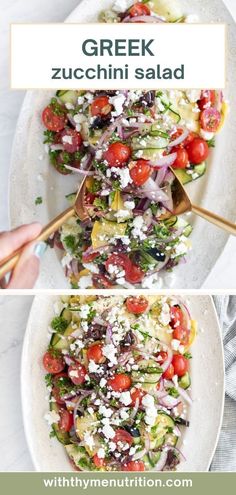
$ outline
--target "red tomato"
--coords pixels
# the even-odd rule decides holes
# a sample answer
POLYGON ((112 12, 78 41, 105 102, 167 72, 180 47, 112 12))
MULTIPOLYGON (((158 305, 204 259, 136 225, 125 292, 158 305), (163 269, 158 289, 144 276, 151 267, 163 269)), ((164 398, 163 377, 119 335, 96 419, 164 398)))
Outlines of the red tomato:
MULTIPOLYGON (((190 143, 197 135, 194 132, 190 131, 188 135, 183 142, 178 145, 178 147, 183 147, 190 143)), ((171 141, 173 141, 178 138, 178 137, 182 135, 183 131, 183 129, 179 128, 176 132, 171 135, 171 141)))
POLYGON ((198 102, 198 107, 201 109, 199 110, 203 110, 210 107, 214 105, 215 101, 215 91, 213 90, 204 90, 202 92, 200 100, 198 102))
POLYGON ((101 116, 108 115, 112 109, 112 105, 109 103, 109 99, 108 97, 104 95, 105 96, 99 96, 95 98, 91 105, 91 112, 92 116, 101 116))
POLYGON ((87 372, 86 367, 79 363, 75 363, 75 364, 69 366, 68 370, 68 374, 71 380, 75 385, 79 385, 83 383, 84 383, 87 372))
POLYGON ((184 317, 181 308, 178 306, 172 306, 170 309, 170 315, 171 319, 170 322, 170 326, 173 328, 175 328, 181 325, 182 325, 184 317))
POLYGON ((172 153, 177 153, 177 156, 173 164, 172 165, 173 168, 179 168, 181 169, 186 168, 189 163, 189 160, 187 151, 183 148, 179 147, 180 148, 174 148, 172 149, 172 153))
POLYGON ((104 458, 99 458, 97 454, 96 453, 93 457, 93 461, 96 467, 99 468, 104 467, 106 464, 106 462, 104 458))
POLYGON ((164 379, 171 380, 173 377, 175 373, 174 367, 173 364, 170 364, 166 371, 162 375, 164 379))
POLYGON ((140 16, 150 15, 150 10, 148 6, 140 2, 136 3, 129 9, 129 14, 131 17, 140 16))
POLYGON ((209 148, 207 143, 204 139, 200 138, 195 138, 186 148, 188 155, 190 163, 195 164, 199 164, 208 158, 209 152, 209 148))
POLYGON ((205 131, 210 132, 215 132, 217 131, 220 124, 221 119, 221 115, 219 111, 214 108, 207 108, 201 112, 200 121, 201 126, 205 131))
POLYGON ((103 154, 103 159, 107 161, 109 166, 112 167, 121 167, 125 165, 128 161, 131 155, 131 149, 128 145, 124 144, 121 142, 117 142, 110 144, 108 148, 103 154))
POLYGON ((138 265, 132 264, 128 271, 126 272, 125 277, 126 281, 132 284, 135 284, 141 282, 144 277, 145 273, 138 265))
POLYGON ((162 365, 166 360, 168 356, 168 353, 164 351, 160 351, 158 354, 157 359, 158 364, 162 365))
POLYGON ((146 298, 143 296, 131 296, 126 299, 126 306, 127 310, 131 313, 137 314, 141 314, 145 312, 148 306, 148 302, 146 298))
POLYGON ((182 326, 178 326, 178 327, 174 329, 173 334, 173 338, 178 340, 180 341, 182 345, 186 346, 188 344, 189 340, 189 333, 188 329, 182 326))
POLYGON ((113 285, 111 281, 104 275, 98 274, 93 274, 92 276, 93 286, 96 288, 101 289, 105 289, 113 287, 113 285))
POLYGON ((139 404, 140 403, 142 399, 145 394, 146 393, 142 390, 137 388, 135 388, 131 391, 130 396, 131 394, 132 404, 131 402, 130 406, 135 406, 136 401, 139 400, 139 404))
POLYGON ((65 401, 61 398, 60 393, 60 387, 58 386, 58 382, 60 382, 60 378, 64 378, 68 379, 68 377, 67 373, 60 373, 54 376, 53 383, 52 394, 58 405, 63 405, 65 401))
POLYGON ((110 265, 119 267, 124 269, 125 271, 125 272, 130 269, 131 265, 131 262, 127 255, 121 253, 119 254, 111 254, 108 258, 105 263, 105 267, 108 272, 109 272, 109 267, 110 265))
POLYGON ((118 373, 120 374, 116 374, 108 380, 108 386, 110 386, 113 390, 117 392, 121 392, 125 390, 127 390, 131 387, 132 381, 131 383, 131 378, 127 375, 123 373, 118 373))
POLYGON ((58 356, 58 357, 54 355, 53 351, 49 351, 45 353, 43 357, 43 364, 45 369, 48 373, 55 374, 59 373, 64 369, 65 365, 65 364, 62 357, 60 356, 58 356))
POLYGON ((174 368, 174 374, 179 375, 177 376, 182 377, 188 371, 189 367, 189 362, 183 355, 179 354, 175 354, 173 357, 172 362, 172 364, 174 368))
POLYGON ((62 113, 61 115, 58 115, 53 112, 53 108, 49 105, 43 110, 42 115, 42 119, 43 123, 47 129, 51 131, 58 132, 64 129, 68 119, 67 118, 66 113, 62 113))
POLYGON ((131 168, 130 172, 130 176, 132 179, 135 185, 140 186, 144 184, 150 176, 152 172, 152 169, 150 165, 148 165, 148 161, 140 159, 141 160, 137 160, 136 164, 131 168))
POLYGON ((84 200, 85 204, 90 205, 92 205, 95 199, 96 199, 96 195, 93 193, 87 192, 85 195, 85 196, 84 200))
POLYGON ((82 138, 80 133, 73 129, 68 128, 68 129, 63 130, 61 134, 61 141, 66 152, 73 153, 79 150, 80 146, 82 142, 82 138))
POLYGON ((103 348, 102 344, 94 344, 90 346, 87 351, 87 356, 88 360, 93 360, 94 362, 99 364, 100 363, 104 362, 105 359, 103 354, 102 352, 102 348, 103 348))
POLYGON ((145 465, 143 461, 138 461, 139 460, 135 461, 130 461, 122 466, 122 471, 145 471, 145 465))
POLYGON ((130 446, 133 442, 133 438, 132 435, 127 432, 126 430, 122 429, 117 429, 114 437, 112 440, 116 443, 120 442, 124 443, 128 443, 130 446))
POLYGON ((58 425, 60 430, 63 432, 69 432, 73 425, 73 414, 66 410, 66 409, 62 409, 59 411, 60 419, 58 425))
POLYGON ((87 263, 91 262, 99 256, 99 252, 94 252, 92 253, 86 253, 88 254, 84 253, 82 255, 82 261, 83 263, 87 263))

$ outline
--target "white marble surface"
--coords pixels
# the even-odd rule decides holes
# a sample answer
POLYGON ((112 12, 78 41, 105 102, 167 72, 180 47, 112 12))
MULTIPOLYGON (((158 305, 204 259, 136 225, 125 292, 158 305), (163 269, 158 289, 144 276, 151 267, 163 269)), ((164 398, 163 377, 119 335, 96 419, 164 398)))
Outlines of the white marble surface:
MULTIPOLYGON (((7 210, 8 194, 8 177, 11 148, 17 119, 24 96, 24 91, 9 91, 9 66, 8 62, 9 54, 9 48, 8 44, 9 38, 9 23, 14 22, 53 22, 62 21, 73 9, 78 4, 79 0, 30 0, 1 0, 0 39, 1 52, 0 69, 1 76, 0 111, 0 145, 1 155, 0 178, 0 196, 1 200, 0 217, 0 230, 8 228, 9 222, 7 210)), ((204 288, 212 288, 232 289, 236 288, 236 258, 234 254, 236 251, 236 238, 231 237, 223 253, 205 283, 204 288)), ((223 0, 230 10, 236 20, 236 4, 235 0, 223 0)))

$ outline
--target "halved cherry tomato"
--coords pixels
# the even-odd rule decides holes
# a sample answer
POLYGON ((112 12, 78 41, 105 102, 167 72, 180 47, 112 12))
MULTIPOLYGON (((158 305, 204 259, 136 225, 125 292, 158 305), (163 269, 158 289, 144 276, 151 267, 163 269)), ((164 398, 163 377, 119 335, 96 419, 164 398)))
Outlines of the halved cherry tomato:
POLYGON ((45 369, 48 373, 55 374, 59 373, 64 369, 65 365, 63 358, 61 356, 57 356, 52 352, 54 351, 49 351, 45 353, 43 357, 43 364, 45 369))
POLYGON ((99 252, 95 252, 89 253, 86 254, 86 252, 82 254, 82 261, 83 263, 87 263, 91 262, 99 256, 99 252))
POLYGON ((188 345, 189 339, 189 330, 183 326, 178 326, 174 329, 173 334, 173 338, 178 340, 182 343, 181 344, 185 346, 188 345))
POLYGON ((213 108, 207 108, 201 112, 200 121, 201 126, 205 131, 210 132, 215 132, 217 131, 221 121, 221 115, 219 111, 217 109, 213 108))
POLYGON ((109 102, 109 98, 108 97, 104 95, 105 96, 99 96, 94 99, 91 105, 91 112, 92 116, 102 116, 107 115, 111 112, 112 108, 112 106, 109 102))
POLYGON ((61 141, 63 145, 65 151, 69 153, 73 153, 79 150, 80 147, 82 142, 82 138, 80 133, 73 129, 68 128, 68 129, 63 130, 61 134, 61 141))
POLYGON ((87 350, 87 356, 88 360, 93 360, 96 364, 101 363, 105 361, 105 358, 102 352, 102 348, 103 348, 102 344, 92 344, 87 350))
POLYGON ((129 9, 129 14, 131 17, 140 16, 150 15, 150 11, 149 7, 145 4, 140 2, 136 3, 129 9))
POLYGON ((121 471, 145 471, 145 465, 143 461, 137 460, 135 461, 129 461, 129 462, 124 464, 121 469, 123 470, 121 471))
POLYGON ((84 200, 85 204, 90 205, 92 205, 95 199, 96 199, 96 195, 93 193, 87 192, 85 195, 85 196, 84 200))
POLYGON ((207 143, 204 139, 196 137, 186 148, 190 163, 195 164, 199 164, 208 158, 209 152, 209 148, 207 143))
POLYGON ((103 154, 103 159, 107 161, 107 162, 110 167, 121 167, 125 165, 128 161, 131 155, 131 149, 128 145, 124 144, 121 142, 117 142, 110 144, 108 148, 103 154))
POLYGON ((63 373, 63 372, 54 376, 53 381, 53 383, 52 394, 57 403, 57 404, 62 405, 64 404, 65 400, 61 398, 60 391, 59 382, 60 384, 60 379, 66 378, 65 379, 69 380, 67 373, 63 373))
POLYGON ((83 383, 84 383, 87 372, 86 368, 80 363, 76 363, 74 364, 69 366, 68 370, 68 374, 71 380, 75 385, 79 385, 83 383))
POLYGON ((93 461, 96 467, 99 468, 104 467, 106 464, 106 462, 104 458, 97 457, 99 456, 96 453, 93 457, 93 461))
MULTIPOLYGON (((197 134, 191 131, 190 131, 188 135, 185 139, 185 140, 181 142, 178 146, 179 147, 184 147, 192 141, 197 135, 197 134)), ((171 141, 173 141, 182 135, 183 131, 183 129, 182 128, 178 128, 171 136, 171 141)))
POLYGON ((176 305, 177 306, 171 306, 170 311, 170 318, 171 318, 170 322, 170 326, 173 328, 175 328, 181 325, 182 325, 184 317, 183 313, 180 307, 176 305))
POLYGON ((166 360, 168 356, 168 353, 164 351, 160 351, 157 356, 157 360, 158 364, 162 365, 166 360))
POLYGON ((135 388, 131 391, 130 396, 131 394, 132 404, 131 402, 130 406, 135 406, 137 400, 139 400, 139 404, 146 393, 142 390, 137 388, 135 388))
POLYGON ((145 160, 139 159, 141 160, 137 160, 136 164, 131 168, 130 172, 130 176, 132 179, 135 185, 140 186, 144 184, 150 176, 152 172, 152 169, 147 160, 145 160))
POLYGON ((58 132, 64 129, 68 119, 67 118, 66 113, 63 112, 61 115, 55 114, 51 105, 49 105, 43 110, 42 115, 42 119, 43 123, 47 129, 51 131, 58 132))
POLYGON ((135 314, 141 314, 145 312, 148 306, 148 300, 143 296, 131 296, 126 299, 126 307, 129 312, 135 314))
POLYGON ((108 380, 108 386, 110 386, 113 390, 117 392, 121 392, 130 388, 132 383, 131 378, 127 375, 123 373, 118 373, 120 374, 116 374, 108 380))
POLYGON ((124 269, 125 271, 125 272, 130 269, 131 265, 131 262, 127 255, 121 253, 119 254, 111 254, 108 258, 105 263, 105 267, 108 272, 109 272, 109 267, 110 265, 119 267, 124 269))
POLYGON ((199 110, 203 110, 210 107, 214 105, 216 96, 214 90, 206 90, 202 91, 200 100, 198 102, 198 107, 201 109, 199 110))
POLYGON ((189 163, 189 160, 187 151, 183 148, 179 147, 180 148, 174 148, 172 149, 172 153, 177 153, 177 156, 173 164, 172 165, 173 168, 178 168, 182 169, 186 168, 189 163))
POLYGON ((66 410, 66 409, 62 409, 59 411, 60 419, 58 425, 60 430, 63 432, 69 432, 73 425, 73 414, 66 410))
POLYGON ((164 379, 171 380, 173 377, 175 373, 174 367, 173 364, 170 364, 166 371, 162 375, 164 379))
POLYGON ((127 271, 125 275, 125 277, 126 281, 132 284, 135 284, 141 282, 145 275, 145 273, 138 265, 132 264, 131 265, 131 266, 127 271))
POLYGON ((127 432, 126 430, 120 428, 118 429, 117 429, 114 437, 112 440, 116 443, 120 442, 124 443, 128 443, 130 446, 133 442, 133 438, 132 435, 127 432))
POLYGON ((173 357, 172 362, 172 364, 174 368, 174 374, 179 375, 177 376, 181 377, 188 371, 189 367, 189 361, 183 355, 179 354, 175 354, 173 357))
POLYGON ((113 283, 104 275, 100 274, 93 274, 92 276, 93 286, 96 288, 101 289, 105 289, 113 287, 113 283))

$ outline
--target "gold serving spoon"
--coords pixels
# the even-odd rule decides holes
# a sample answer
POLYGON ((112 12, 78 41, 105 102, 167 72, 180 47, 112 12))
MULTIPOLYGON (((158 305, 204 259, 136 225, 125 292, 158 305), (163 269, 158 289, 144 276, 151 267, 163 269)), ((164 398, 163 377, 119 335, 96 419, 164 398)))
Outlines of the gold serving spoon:
POLYGON ((172 197, 173 199, 173 212, 169 216, 175 215, 177 216, 187 212, 191 211, 204 219, 229 233, 229 234, 236 235, 236 225, 233 223, 219 216, 212 212, 192 203, 186 191, 181 182, 176 175, 174 170, 170 167, 171 170, 175 177, 173 185, 172 197))
MULTIPOLYGON (((76 196, 74 205, 68 208, 56 217, 43 228, 41 232, 32 242, 39 242, 47 240, 50 236, 52 234, 58 230, 62 225, 64 223, 75 214, 76 214, 81 221, 86 221, 89 217, 87 210, 84 205, 84 197, 86 189, 86 176, 82 181, 80 185, 76 196)), ((0 279, 2 278, 9 272, 14 268, 18 261, 22 251, 25 246, 23 246, 4 259, 0 261, 0 279)))

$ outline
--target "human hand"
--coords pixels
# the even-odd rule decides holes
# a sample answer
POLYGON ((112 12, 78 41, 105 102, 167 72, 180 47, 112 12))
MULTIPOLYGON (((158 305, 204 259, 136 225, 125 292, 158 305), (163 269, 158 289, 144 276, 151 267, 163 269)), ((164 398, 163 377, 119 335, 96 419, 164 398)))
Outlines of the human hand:
POLYGON ((11 274, 8 283, 4 279, 0 280, 0 288, 15 289, 28 289, 33 287, 37 279, 39 273, 40 259, 46 248, 46 244, 42 243, 33 242, 36 237, 40 234, 42 227, 39 223, 35 222, 28 225, 24 225, 11 231, 0 233, 0 261, 7 257, 16 250, 29 243, 22 251, 22 253, 18 262, 11 274))

